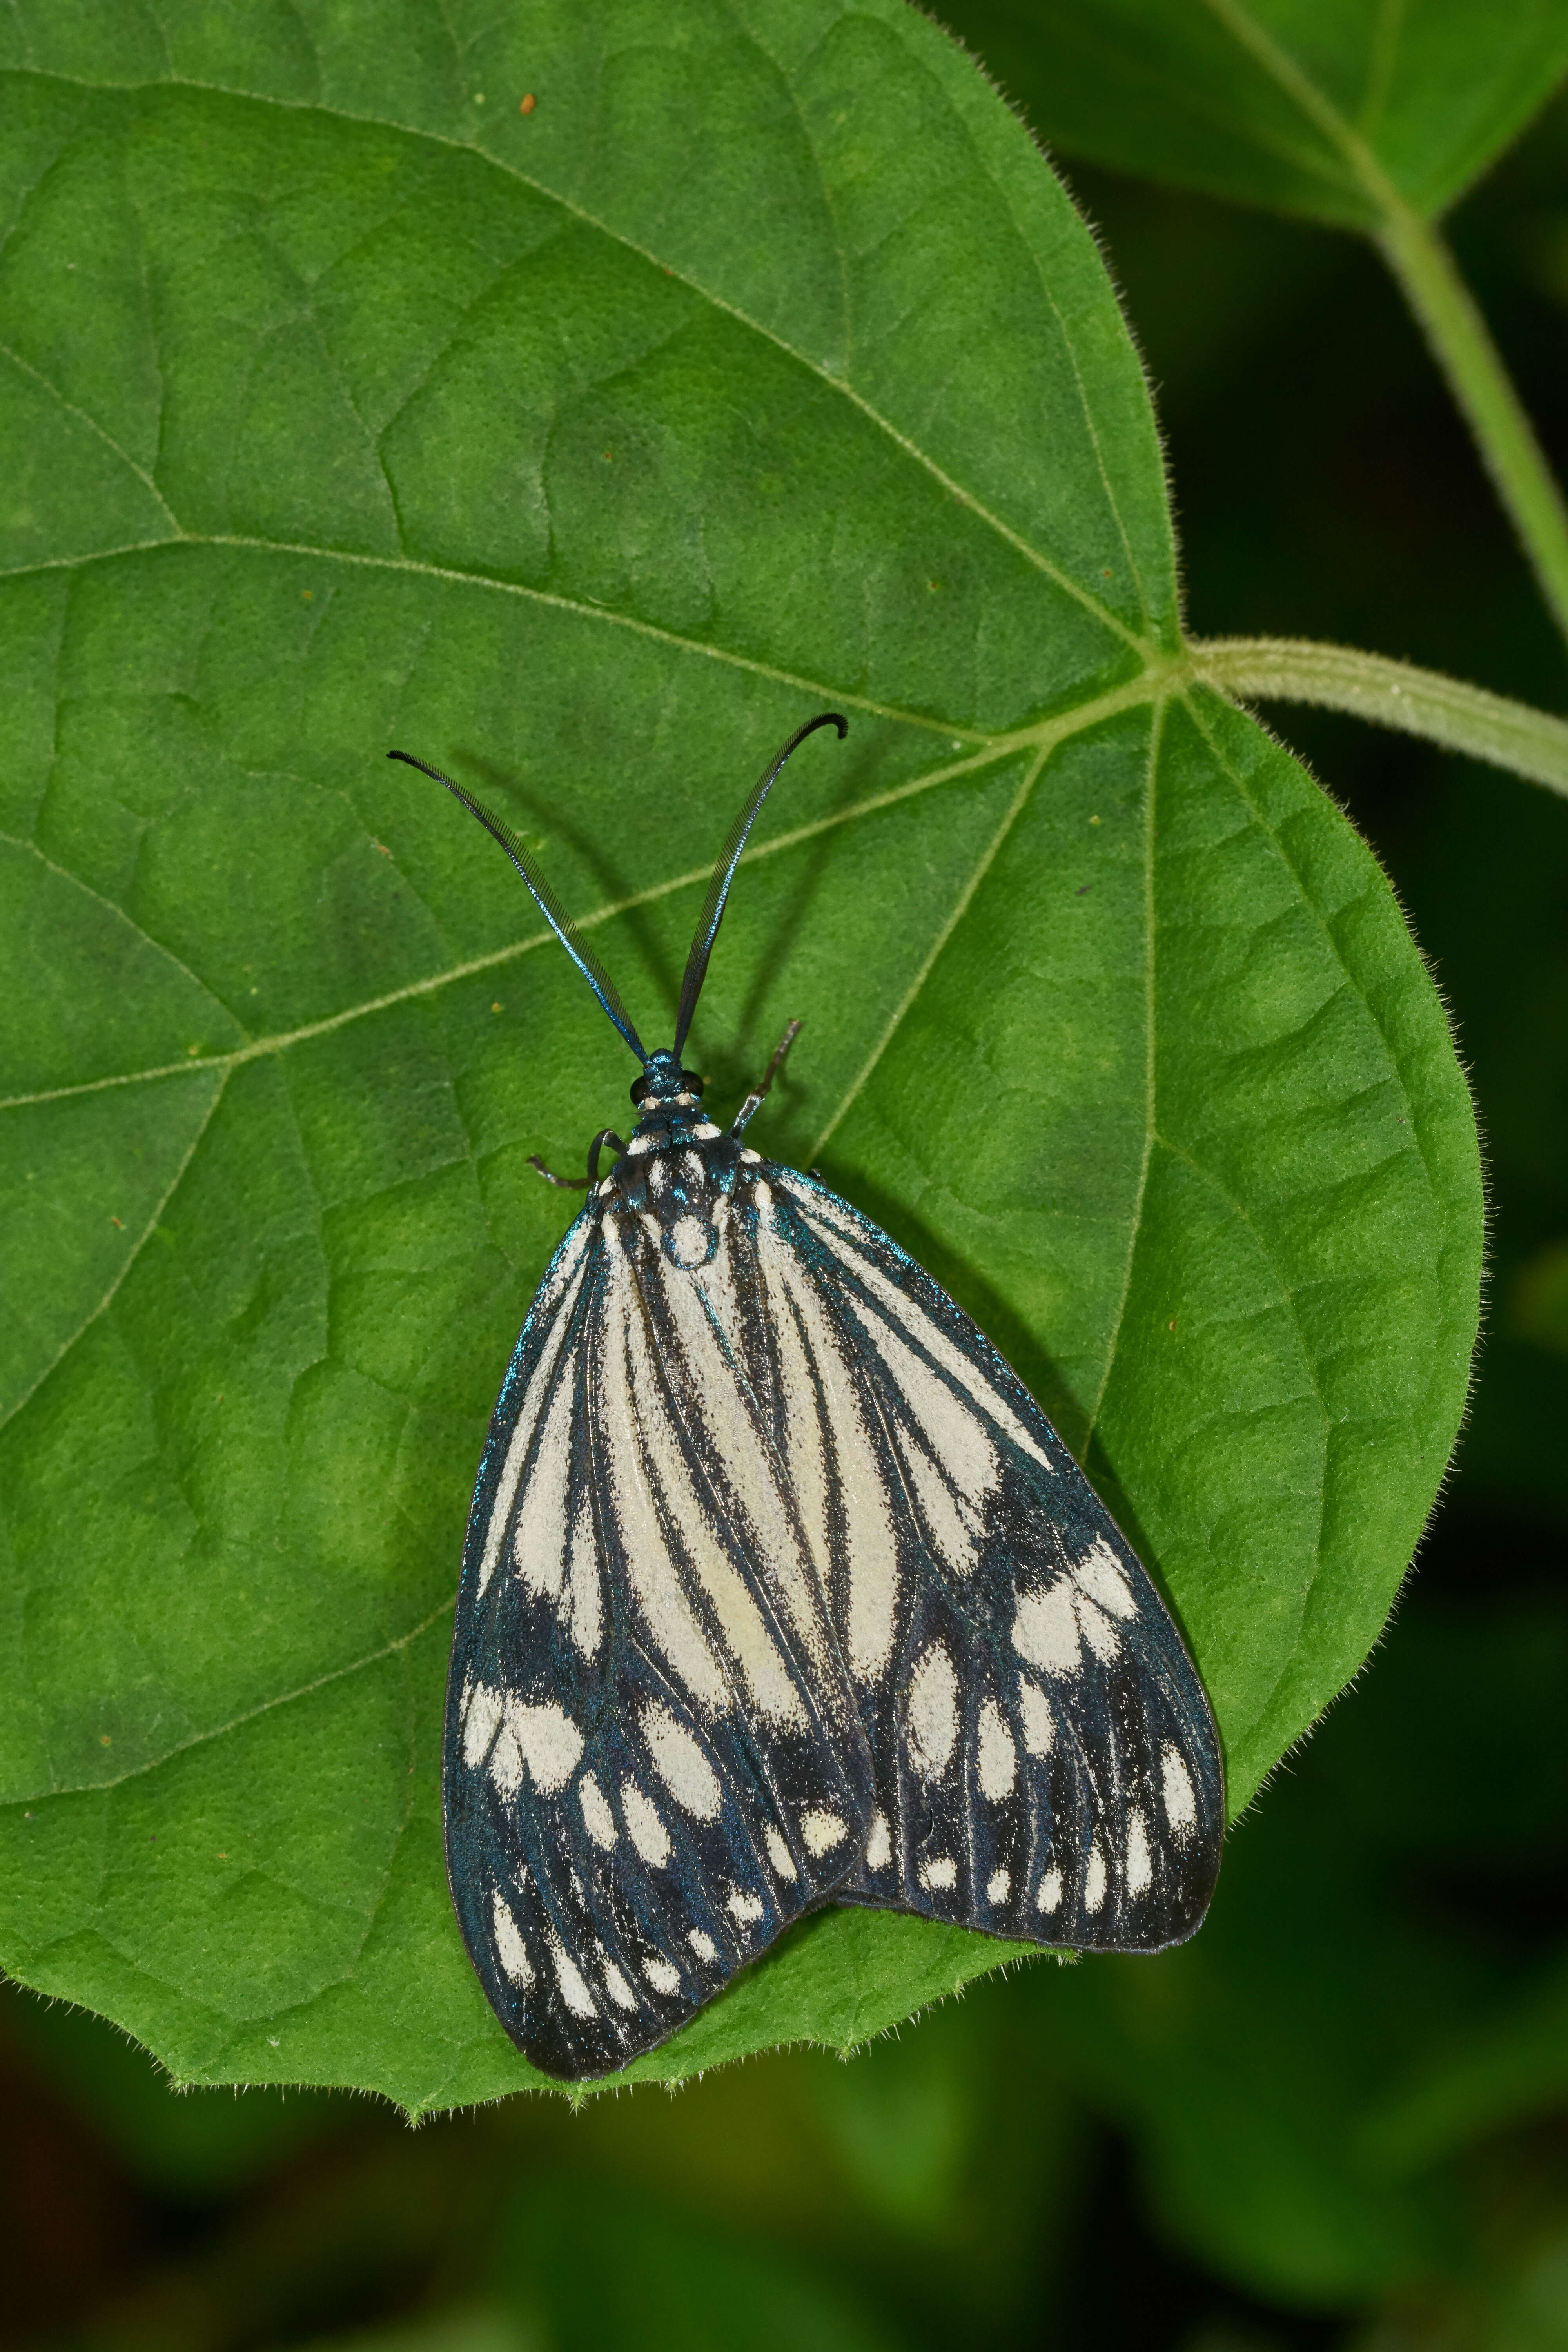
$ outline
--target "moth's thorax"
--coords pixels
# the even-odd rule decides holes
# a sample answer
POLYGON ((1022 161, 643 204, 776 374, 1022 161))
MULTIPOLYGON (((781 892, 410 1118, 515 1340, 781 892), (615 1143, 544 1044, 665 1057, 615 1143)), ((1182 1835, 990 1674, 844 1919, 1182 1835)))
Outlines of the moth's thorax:
POLYGON ((741 1166, 758 1159, 707 1118, 695 1096, 684 1094, 667 1100, 649 1102, 626 1152, 597 1189, 603 1213, 631 1249, 656 1245, 674 1265, 695 1272, 712 1261, 729 1218, 741 1166))

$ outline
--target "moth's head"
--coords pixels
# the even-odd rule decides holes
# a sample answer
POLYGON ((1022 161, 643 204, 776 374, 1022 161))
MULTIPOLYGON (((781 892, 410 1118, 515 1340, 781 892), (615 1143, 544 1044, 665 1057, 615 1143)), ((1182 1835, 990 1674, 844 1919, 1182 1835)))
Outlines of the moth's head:
POLYGON ((704 1084, 703 1077, 680 1066, 673 1048, 660 1048, 648 1056, 642 1074, 630 1088, 631 1101, 642 1110, 661 1104, 694 1103, 701 1098, 704 1084))

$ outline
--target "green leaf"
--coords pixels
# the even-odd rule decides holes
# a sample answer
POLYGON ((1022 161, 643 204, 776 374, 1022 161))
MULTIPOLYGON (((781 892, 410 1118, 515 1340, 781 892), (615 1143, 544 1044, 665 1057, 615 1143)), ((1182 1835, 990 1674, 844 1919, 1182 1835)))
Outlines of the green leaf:
POLYGON ((1447 207, 1511 143, 1568 69, 1568 20, 1556 0, 1521 0, 1501 12, 1488 0, 1411 0, 1373 6, 1362 0, 952 0, 945 15, 1053 146, 1142 175, 1342 226, 1377 230, 1395 199, 1428 220, 1447 207))
MULTIPOLYGON (((354 2083, 425 2109, 537 2082, 494 2022, 458 1943, 440 1866, 437 1726, 463 1517, 488 1415, 519 1321, 566 1213, 526 1160, 569 1160, 626 1099, 627 1056, 496 854, 389 743, 442 761, 508 805, 647 1027, 668 1014, 708 865, 743 788, 786 730, 825 702, 850 712, 848 745, 803 751, 742 872, 695 1039, 720 1101, 741 1096, 791 1014, 807 1023, 759 1141, 826 1171, 921 1255, 1030 1379, 1165 1584, 1214 1697, 1237 1806, 1361 1662, 1384 1619, 1454 1440, 1476 1322, 1482 1208, 1474 1123, 1439 1003, 1373 858, 1297 764, 1186 669, 1158 442, 1137 363, 1092 241, 1018 124, 933 26, 894 4, 596 9, 213 12, 194 5, 150 16, 56 6, 8 20, 0 293, 10 329, 7 441, 38 455, 9 485, 2 648, 5 1217, 0 1740, 0 1960, 22 1980, 111 2015, 184 2080, 354 2083)), ((825 1914, 636 2072, 666 2079, 784 2039, 850 2045, 1006 1957, 1007 1948, 890 1916, 825 1914)))

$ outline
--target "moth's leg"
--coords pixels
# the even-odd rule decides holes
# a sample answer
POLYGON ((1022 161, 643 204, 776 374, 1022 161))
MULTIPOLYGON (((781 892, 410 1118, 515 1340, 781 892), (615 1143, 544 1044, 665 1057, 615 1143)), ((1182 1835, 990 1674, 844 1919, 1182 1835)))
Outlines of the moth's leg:
POLYGON ((803 1024, 797 1018, 789 1024, 768 1065, 761 1082, 747 1097, 729 1131, 730 1140, 738 1139, 768 1093, 773 1081, 803 1024))
POLYGON ((597 1181, 599 1152, 605 1144, 611 1145, 618 1154, 625 1154, 626 1146, 615 1130, 606 1128, 596 1134, 589 1145, 586 1175, 581 1179, 563 1179, 547 1169, 537 1155, 529 1155, 529 1162, 543 1179, 559 1189, 588 1190, 597 1181))

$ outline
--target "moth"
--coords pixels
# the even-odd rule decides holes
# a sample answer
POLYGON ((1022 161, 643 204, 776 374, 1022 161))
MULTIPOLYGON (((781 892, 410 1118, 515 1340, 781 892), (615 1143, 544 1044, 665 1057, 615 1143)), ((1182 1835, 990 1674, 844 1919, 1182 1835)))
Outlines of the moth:
POLYGON ((727 1128, 711 1119, 682 1056, 736 867, 762 803, 790 754, 839 713, 820 713, 793 733, 748 796, 718 858, 685 971, 672 1045, 647 1051, 608 976, 509 826, 438 771, 395 751, 447 787, 497 839, 640 1066, 630 1141, 603 1129, 589 1146, 584 1204, 546 1269, 505 1376, 477 1475, 457 1602, 442 1752, 449 1889, 468 1951, 500 2022, 539 2070, 571 2082, 604 2075, 666 2040, 805 1913, 830 1902, 908 1912, 1022 1942, 1086 1950, 1155 1951, 1194 1932, 1216 1882, 1223 1819, 1221 1752, 1201 1681, 1149 1577, 1034 1398, 974 1323, 890 1236, 820 1180, 761 1156, 744 1139, 800 1024, 796 1022, 727 1128))

